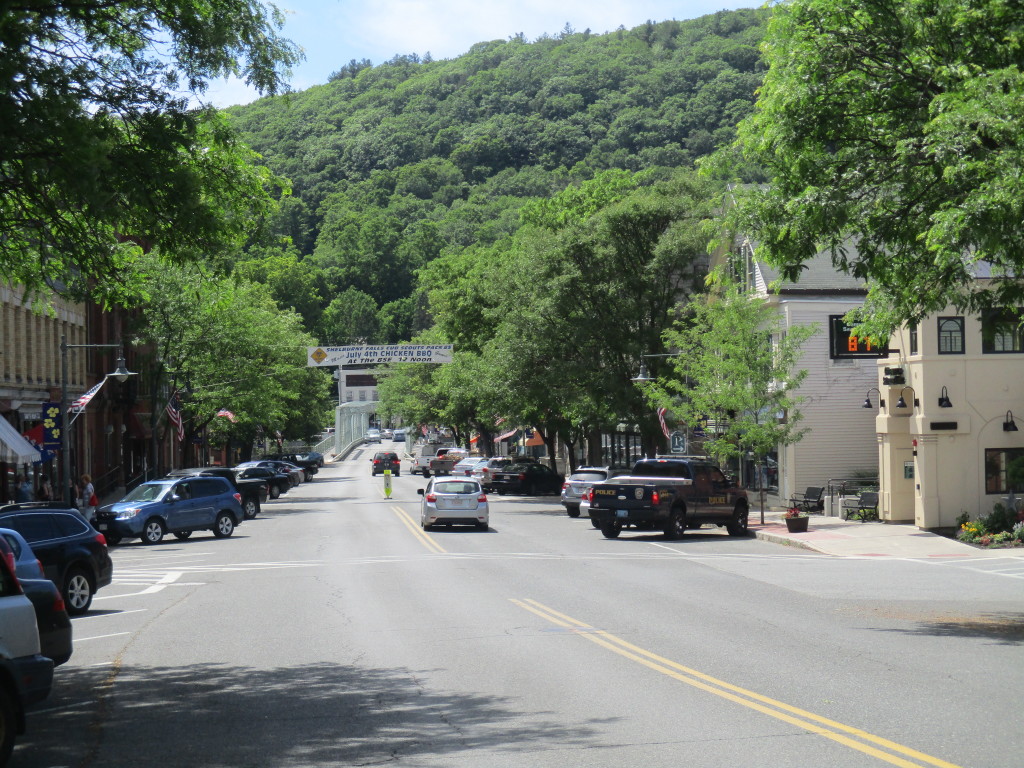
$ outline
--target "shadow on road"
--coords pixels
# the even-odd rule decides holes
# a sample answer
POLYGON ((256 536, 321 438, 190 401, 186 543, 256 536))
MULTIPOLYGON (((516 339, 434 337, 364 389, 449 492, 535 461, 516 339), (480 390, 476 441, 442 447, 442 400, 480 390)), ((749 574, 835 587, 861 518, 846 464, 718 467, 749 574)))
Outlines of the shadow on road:
POLYGON ((110 668, 60 669, 51 699, 30 715, 28 731, 20 740, 12 764, 22 768, 48 766, 159 767, 361 765, 396 762, 404 758, 462 753, 476 749, 532 751, 545 744, 558 748, 587 743, 602 732, 598 724, 572 726, 512 707, 512 701, 493 696, 430 691, 422 682, 431 671, 368 669, 324 663, 268 670, 206 664, 169 668, 123 667, 115 674, 110 668))

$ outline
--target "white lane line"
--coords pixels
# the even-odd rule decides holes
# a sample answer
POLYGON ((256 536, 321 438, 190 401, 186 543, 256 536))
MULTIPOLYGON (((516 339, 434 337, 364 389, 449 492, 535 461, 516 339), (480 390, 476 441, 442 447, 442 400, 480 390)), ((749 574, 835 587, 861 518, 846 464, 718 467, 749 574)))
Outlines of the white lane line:
MULTIPOLYGON (((77 617, 73 620, 76 624, 81 622, 99 619, 108 619, 112 617, 109 613, 105 615, 91 616, 83 616, 77 617)), ((145 612, 150 609, 135 609, 116 612, 115 616, 121 616, 127 614, 139 612, 145 612)), ((94 597, 94 601, 105 598, 97 597, 94 597)))
POLYGON ((74 643, 78 643, 93 640, 103 639, 132 634, 128 632, 121 632, 119 633, 115 633, 97 636, 89 637, 74 637, 74 643))

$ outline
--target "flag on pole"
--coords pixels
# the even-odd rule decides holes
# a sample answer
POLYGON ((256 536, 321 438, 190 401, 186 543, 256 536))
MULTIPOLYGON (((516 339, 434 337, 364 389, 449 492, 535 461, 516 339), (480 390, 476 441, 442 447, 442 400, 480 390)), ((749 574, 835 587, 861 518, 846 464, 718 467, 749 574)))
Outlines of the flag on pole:
POLYGON ((168 402, 165 407, 170 423, 175 426, 177 441, 180 442, 184 441, 184 430, 180 402, 177 395, 176 389, 172 394, 168 402))
POLYGON ((229 410, 225 409, 221 409, 216 413, 216 417, 222 417, 227 418, 230 422, 235 423, 238 421, 234 413, 229 410))
POLYGON ((105 378, 70 404, 69 412, 81 412, 86 406, 95 396, 99 392, 106 380, 105 378))
POLYGON ((666 424, 665 418, 666 410, 665 408, 658 408, 657 411, 660 426, 663 433, 666 438, 670 438, 670 432, 666 424))

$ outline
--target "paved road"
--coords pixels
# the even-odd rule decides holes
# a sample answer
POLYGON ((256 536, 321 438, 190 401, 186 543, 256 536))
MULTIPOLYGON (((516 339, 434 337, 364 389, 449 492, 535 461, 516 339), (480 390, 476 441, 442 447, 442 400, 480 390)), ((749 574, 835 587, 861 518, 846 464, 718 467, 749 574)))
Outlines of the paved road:
POLYGON ((538 767, 663 766, 1011 766, 1019 764, 1021 729, 1007 726, 1024 687, 1024 592, 1018 579, 962 562, 829 556, 707 529, 673 542, 642 533, 607 541, 585 521, 566 518, 555 498, 493 497, 492 529, 421 531, 416 520, 418 477, 397 477, 393 499, 384 499, 382 478, 370 478, 364 450, 273 503, 227 541, 204 535, 151 547, 131 544, 114 549, 115 584, 101 592, 90 615, 75 620, 76 655, 57 671, 54 696, 34 714, 15 754, 13 766, 353 766, 362 765, 538 767))

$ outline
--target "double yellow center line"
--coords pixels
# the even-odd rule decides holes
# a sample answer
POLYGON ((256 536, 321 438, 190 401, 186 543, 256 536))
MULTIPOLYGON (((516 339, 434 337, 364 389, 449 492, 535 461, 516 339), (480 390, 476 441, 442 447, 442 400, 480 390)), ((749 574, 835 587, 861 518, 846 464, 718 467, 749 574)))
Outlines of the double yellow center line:
POLYGON ((557 626, 577 631, 579 636, 617 654, 673 679, 821 736, 890 764, 904 768, 920 768, 923 764, 942 768, 960 768, 953 764, 886 739, 731 684, 652 653, 610 633, 594 628, 531 599, 520 600, 512 598, 511 602, 557 626))
POLYGON ((432 538, 409 514, 399 507, 396 506, 391 508, 396 514, 400 520, 427 549, 432 552, 438 554, 445 554, 448 552, 432 538))

